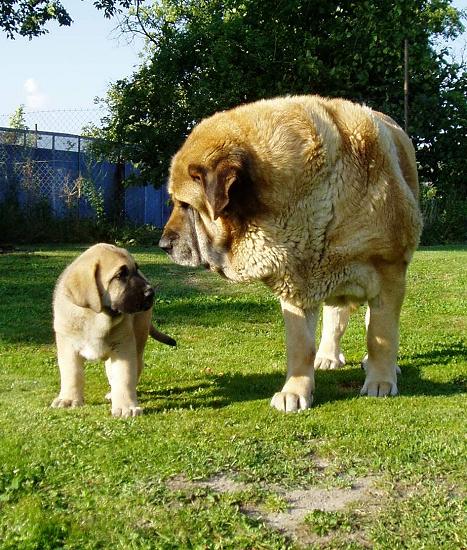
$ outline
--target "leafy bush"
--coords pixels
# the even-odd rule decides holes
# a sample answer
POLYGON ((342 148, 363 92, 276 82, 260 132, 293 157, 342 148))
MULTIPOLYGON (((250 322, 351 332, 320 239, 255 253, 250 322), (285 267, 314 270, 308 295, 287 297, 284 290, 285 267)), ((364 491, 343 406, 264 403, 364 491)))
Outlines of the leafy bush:
POLYGON ((15 197, 10 196, 0 203, 0 242, 16 244, 27 243, 54 243, 58 242, 69 243, 88 243, 102 241, 113 242, 123 247, 155 245, 160 238, 161 231, 154 226, 148 224, 140 226, 127 221, 117 224, 110 223, 104 214, 89 218, 79 218, 73 210, 62 218, 55 216, 49 203, 43 199, 27 207, 21 206, 15 197))
POLYGON ((420 244, 427 245, 455 243, 467 242, 467 198, 460 191, 450 188, 447 192, 441 193, 434 186, 422 185, 420 199, 424 222, 424 228, 420 244))

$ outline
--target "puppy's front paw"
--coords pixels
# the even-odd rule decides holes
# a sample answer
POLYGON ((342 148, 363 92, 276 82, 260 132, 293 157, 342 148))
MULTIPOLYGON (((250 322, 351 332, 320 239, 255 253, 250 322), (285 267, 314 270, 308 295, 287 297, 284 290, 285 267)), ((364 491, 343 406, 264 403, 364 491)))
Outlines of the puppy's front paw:
POLYGON ((308 396, 300 395, 294 393, 288 392, 277 392, 273 397, 270 404, 274 408, 280 411, 285 412, 298 412, 302 410, 305 410, 311 407, 313 400, 313 395, 308 396))
POLYGON ((53 408, 75 408, 79 407, 83 405, 83 399, 79 398, 65 398, 57 397, 52 401, 51 406, 53 408))
POLYGON ((127 418, 141 415, 143 413, 143 409, 136 404, 124 404, 112 405, 112 416, 116 418, 127 418))

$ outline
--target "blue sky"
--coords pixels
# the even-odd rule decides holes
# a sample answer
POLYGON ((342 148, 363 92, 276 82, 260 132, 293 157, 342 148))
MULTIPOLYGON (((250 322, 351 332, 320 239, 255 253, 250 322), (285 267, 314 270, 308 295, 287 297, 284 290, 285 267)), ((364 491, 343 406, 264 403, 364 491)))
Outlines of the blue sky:
MULTIPOLYGON (((47 111, 96 108, 93 101, 96 96, 103 97, 111 82, 131 74, 140 61, 138 55, 143 46, 142 39, 130 44, 115 31, 116 21, 105 19, 102 14, 93 7, 90 0, 83 2, 76 0, 63 2, 75 22, 69 27, 60 27, 54 23, 49 26, 49 34, 29 40, 24 38, 10 40, 0 33, 0 126, 7 125, 8 116, 21 104, 25 105, 27 111, 47 111)), ((64 113, 58 118, 53 114, 42 113, 35 115, 40 129, 77 133, 86 120, 97 120, 98 115, 94 113, 64 113)), ((456 0, 452 3, 459 9, 467 9, 467 0, 456 0)), ((467 38, 467 32, 457 41, 456 48, 459 52, 467 38)), ((34 121, 28 121, 29 126, 33 126, 34 121)))
MULTIPOLYGON (((90 0, 84 1, 63 2, 74 21, 70 27, 60 27, 56 24, 49 24, 49 34, 31 39, 19 37, 14 40, 7 39, 5 34, 0 34, 0 126, 6 124, 4 114, 11 114, 21 104, 25 105, 27 111, 40 111, 95 108, 93 101, 96 96, 104 96, 109 84, 117 79, 130 75, 139 62, 138 54, 144 46, 141 39, 129 45, 125 37, 119 37, 119 32, 115 30, 117 23, 114 19, 105 19, 102 13, 94 8, 90 0)), ((48 116, 44 113, 39 119, 42 123, 40 129, 46 130, 48 116)), ((71 132, 69 127, 61 130, 71 132)), ((50 116, 52 125, 55 118, 50 116)), ((73 118, 79 119, 78 115, 73 118)))

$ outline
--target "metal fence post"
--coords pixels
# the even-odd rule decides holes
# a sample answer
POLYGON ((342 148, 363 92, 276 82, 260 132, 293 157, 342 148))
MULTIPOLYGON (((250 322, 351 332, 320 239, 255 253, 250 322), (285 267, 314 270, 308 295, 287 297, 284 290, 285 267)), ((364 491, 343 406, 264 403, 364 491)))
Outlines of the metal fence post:
POLYGON ((78 137, 78 145, 77 158, 78 176, 79 178, 81 175, 81 137, 78 137))
POLYGON ((123 221, 124 217, 125 191, 124 185, 125 175, 125 163, 119 155, 115 168, 113 186, 113 194, 112 217, 114 224, 119 224, 123 221))

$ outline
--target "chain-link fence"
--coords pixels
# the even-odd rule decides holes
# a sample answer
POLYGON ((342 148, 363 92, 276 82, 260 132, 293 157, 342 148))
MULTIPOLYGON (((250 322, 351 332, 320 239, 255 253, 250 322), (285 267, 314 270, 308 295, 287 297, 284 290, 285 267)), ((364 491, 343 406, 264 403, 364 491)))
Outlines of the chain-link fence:
POLYGON ((129 163, 114 163, 95 160, 90 152, 90 145, 93 140, 79 135, 52 132, 0 127, 0 205, 14 204, 25 212, 31 212, 40 205, 44 208, 48 208, 54 217, 79 219, 94 218, 110 220, 114 223, 131 222, 139 224, 150 224, 157 227, 163 227, 169 213, 167 202, 168 197, 165 189, 155 189, 151 186, 129 188, 125 189, 125 178, 135 171, 129 163))
POLYGON ((86 129, 92 126, 100 127, 103 118, 107 115, 106 108, 78 109, 44 110, 28 111, 22 106, 20 106, 15 113, 0 113, 0 127, 7 127, 16 126, 13 122, 19 115, 21 127, 31 130, 40 131, 57 132, 76 135, 82 135, 87 133, 86 129))

